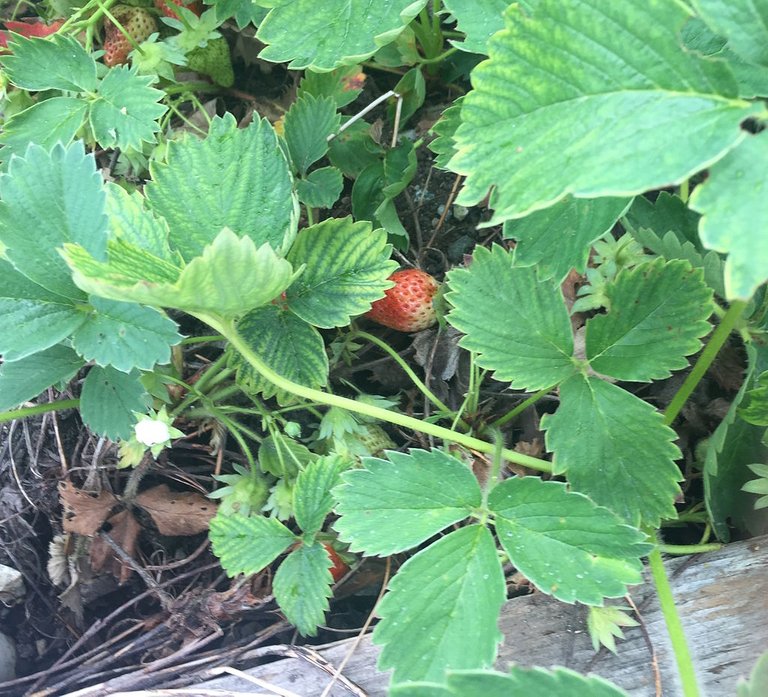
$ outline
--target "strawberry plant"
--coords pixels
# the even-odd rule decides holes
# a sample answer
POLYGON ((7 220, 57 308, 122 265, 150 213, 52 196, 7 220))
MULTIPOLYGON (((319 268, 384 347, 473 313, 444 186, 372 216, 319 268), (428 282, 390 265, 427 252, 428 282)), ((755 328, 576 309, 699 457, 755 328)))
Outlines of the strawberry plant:
POLYGON ((218 462, 209 479, 211 548, 229 576, 262 574, 285 617, 304 635, 316 634, 352 558, 397 557, 399 566, 376 610, 380 668, 392 670, 392 695, 556 694, 621 695, 619 687, 562 669, 493 671, 509 567, 558 601, 588 605, 593 639, 610 647, 633 620, 606 603, 640 582, 646 557, 666 615, 685 695, 698 695, 695 672, 662 565, 662 552, 704 551, 750 530, 766 501, 768 245, 757 224, 768 216, 766 191, 768 64, 765 2, 713 0, 632 2, 463 0, 279 2, 137 2, 127 6, 88 0, 55 23, 7 21, 0 166, 0 422, 75 406, 89 431, 114 442, 132 487, 183 438, 199 439, 218 462), (717 421, 705 434, 683 435, 682 417, 724 346, 741 361, 717 421), (372 349, 408 379, 402 394, 373 394, 354 372, 372 349), (417 216, 427 197, 413 183, 432 176, 427 141, 436 167, 455 182, 427 237, 417 216), (290 76, 269 104, 246 91, 255 64, 266 77, 276 62, 290 76), (462 207, 471 247, 439 249, 442 225, 462 207), (676 547, 664 541, 667 528, 693 521, 702 544, 676 547), (541 447, 520 441, 510 424, 531 408, 541 447), (430 129, 415 117, 434 94, 447 98, 430 129), (42 391, 76 385, 73 397, 28 406, 42 391), (381 92, 376 120, 367 121, 366 89, 381 92), (436 249, 444 268, 430 266, 436 249))

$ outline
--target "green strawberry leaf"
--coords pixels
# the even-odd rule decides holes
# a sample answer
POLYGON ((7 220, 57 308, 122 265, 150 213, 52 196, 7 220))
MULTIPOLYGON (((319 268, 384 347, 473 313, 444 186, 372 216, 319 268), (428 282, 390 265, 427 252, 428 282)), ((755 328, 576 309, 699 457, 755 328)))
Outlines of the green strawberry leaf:
MULTIPOLYGON (((240 335, 267 365, 281 376, 299 384, 318 389, 327 383, 329 366, 322 337, 316 329, 292 313, 274 305, 264 305, 249 312, 238 322, 237 330, 240 335)), ((238 382, 248 391, 261 393, 266 399, 278 394, 278 401, 284 403, 292 399, 291 395, 280 390, 254 370, 239 354, 233 354, 232 365, 238 368, 238 382)))
POLYGON ((513 255, 495 244, 492 249, 476 248, 471 265, 466 269, 454 269, 448 275, 449 292, 446 297, 454 308, 447 318, 448 322, 466 335, 460 341, 461 346, 478 354, 477 365, 495 371, 495 379, 512 383, 513 388, 535 390, 551 386, 573 374, 576 369, 572 357, 574 347, 570 321, 559 287, 550 282, 540 282, 534 268, 513 267, 513 255))
POLYGON ((748 137, 719 162, 712 166, 709 178, 694 191, 690 204, 692 208, 702 214, 700 225, 700 237, 705 247, 728 255, 725 265, 725 295, 728 300, 751 298, 755 290, 768 279, 768 235, 754 235, 754 221, 768 218, 768 177, 764 166, 768 153, 768 133, 763 132, 748 137))
POLYGON ((109 366, 104 367, 94 366, 88 373, 83 383, 80 399, 80 412, 83 420, 90 430, 97 434, 113 440, 121 439, 126 440, 132 436, 135 423, 134 413, 144 413, 152 401, 140 380, 141 374, 136 370, 126 373, 109 366))
POLYGON ((452 44, 461 50, 474 53, 483 54, 488 54, 488 42, 491 36, 504 28, 504 12, 510 4, 507 0, 444 0, 445 9, 457 20, 457 29, 465 34, 464 41, 451 41, 452 44))
POLYGON ((715 533, 720 540, 727 542, 731 539, 732 526, 747 533, 751 528, 757 534, 760 524, 752 518, 754 497, 741 489, 753 477, 745 463, 768 463, 768 446, 763 442, 765 427, 752 424, 740 417, 739 412, 749 391, 759 386, 759 376, 768 369, 768 348, 754 341, 746 345, 748 360, 746 375, 740 389, 723 419, 709 439, 704 460, 703 474, 704 486, 704 499, 715 533))
POLYGON ((12 54, 3 56, 0 62, 6 70, 10 82, 20 88, 32 91, 40 91, 52 89, 75 92, 93 92, 97 84, 97 64, 74 37, 57 34, 46 38, 26 38, 14 35, 9 45, 12 54))
POLYGON ((296 181, 296 188, 299 199, 305 206, 320 208, 331 208, 341 194, 343 187, 343 178, 341 172, 336 167, 330 166, 313 170, 303 179, 296 181))
POLYGON ((177 267, 183 266, 180 257, 172 252, 169 245, 169 229, 166 221, 147 208, 147 201, 139 192, 130 193, 116 184, 107 183, 106 211, 108 216, 110 232, 115 237, 177 267))
POLYGON ((297 315, 307 322, 321 328, 334 328, 348 325, 351 317, 362 314, 370 309, 372 303, 384 296, 384 291, 393 285, 387 278, 398 268, 396 263, 390 259, 391 248, 384 230, 372 230, 369 222, 355 222, 349 217, 339 219, 330 219, 302 230, 286 258, 297 268, 306 264, 305 270, 286 292, 288 307, 297 315))
POLYGON ((627 586, 642 582, 642 565, 640 558, 651 550, 652 546, 644 543, 645 536, 636 529, 622 523, 614 513, 595 504, 582 494, 568 491, 565 484, 557 482, 545 482, 536 477, 516 477, 505 480, 491 491, 488 501, 489 508, 496 514, 495 523, 498 538, 516 568, 542 591, 564 602, 579 602, 589 605, 601 605, 605 597, 619 597, 627 593, 627 586))
POLYGON ((715 33, 727 39, 729 48, 746 61, 768 67, 768 4, 763 0, 729 0, 725 3, 720 0, 693 0, 693 5, 698 14, 715 33))
POLYGON ((641 523, 656 527, 662 518, 672 519, 676 517, 674 502, 680 491, 678 484, 682 477, 674 461, 682 455, 673 442, 677 435, 663 423, 663 417, 652 406, 620 388, 601 380, 577 375, 560 385, 560 406, 554 414, 543 416, 541 425, 546 432, 546 447, 555 454, 554 462, 557 473, 565 472, 573 489, 587 495, 597 504, 609 508, 630 524, 637 525, 641 523))
POLYGON ((685 358, 701 348, 700 339, 710 331, 711 327, 707 320, 712 311, 712 293, 703 280, 703 272, 693 269, 687 261, 655 259, 619 273, 614 282, 607 285, 605 291, 609 304, 608 313, 597 315, 588 320, 586 327, 586 354, 592 368, 599 373, 621 380, 647 382, 668 377, 672 371, 684 368, 689 363, 685 358))
POLYGON ((306 94, 295 101, 284 116, 284 136, 294 167, 302 177, 306 175, 309 167, 323 157, 328 151, 328 137, 338 130, 341 116, 337 111, 336 102, 331 97, 316 97, 306 94))
POLYGON ((88 109, 88 103, 78 98, 61 96, 48 99, 34 104, 27 109, 11 116, 4 124, 0 140, 3 145, 0 156, 4 162, 8 162, 12 155, 23 156, 29 144, 34 143, 46 149, 50 149, 58 143, 68 146, 82 126, 88 109))
POLYGON ((88 315, 70 299, 54 294, 38 285, 19 272, 7 261, 0 257, 0 351, 5 361, 15 361, 48 348, 60 342, 86 321, 88 315))
POLYGON ((275 598, 286 617, 303 636, 314 636, 329 607, 328 599, 331 595, 332 576, 330 571, 331 563, 327 550, 319 543, 304 543, 291 552, 280 566, 274 576, 273 587, 275 598))
POLYGON ((257 249, 251 237, 238 238, 231 230, 225 229, 200 254, 181 269, 118 238, 109 244, 107 263, 97 262, 78 245, 65 245, 62 254, 72 269, 74 279, 78 286, 89 293, 110 299, 127 301, 158 307, 170 307, 193 313, 206 313, 225 318, 232 318, 271 301, 289 285, 294 275, 288 262, 278 257, 269 245, 265 244, 257 249))
POLYGON ((110 365, 122 372, 128 372, 135 368, 149 371, 157 364, 170 363, 172 345, 178 344, 182 337, 178 334, 176 323, 155 309, 127 302, 119 302, 91 296, 90 302, 95 312, 87 316, 87 321, 75 330, 72 338, 73 346, 87 361, 93 361, 102 366, 110 365))
POLYGON ((627 209, 632 200, 619 198, 577 199, 567 197, 548 208, 529 214, 525 218, 504 222, 503 233, 505 239, 516 239, 518 243, 515 248, 514 260, 515 266, 536 266, 541 280, 551 279, 561 282, 572 269, 584 274, 592 244, 610 230, 627 209))
POLYGON ((57 345, 15 361, 7 361, 0 365, 0 410, 9 409, 38 396, 47 388, 58 383, 67 383, 84 364, 82 358, 69 348, 61 345, 57 345))
POLYGON ((327 72, 316 72, 309 70, 305 72, 299 84, 298 97, 305 95, 312 95, 316 97, 329 97, 333 99, 338 110, 354 101, 362 91, 365 80, 365 76, 359 65, 350 65, 327 72))
POLYGON ((350 465, 339 457, 328 456, 318 458, 308 464, 298 475, 293 493, 294 499, 294 516, 297 523, 307 537, 319 532, 326 518, 334 506, 334 500, 331 494, 331 490, 339 481, 339 474, 350 465))
POLYGON ((768 693, 768 652, 764 652, 758 659, 753 668, 748 681, 740 677, 737 687, 737 697, 759 697, 768 693))
POLYGON ((430 131, 435 137, 428 145, 429 149, 435 154, 434 166, 443 169, 448 169, 448 163, 456 152, 455 133, 461 123, 461 109, 464 97, 459 97, 441 115, 430 131))
POLYGON ((481 491, 476 479, 468 467, 456 459, 438 450, 427 451, 415 449, 408 454, 391 451, 386 453, 388 460, 369 458, 363 459, 364 468, 345 472, 342 476, 343 483, 333 491, 337 503, 336 510, 341 516, 334 525, 342 540, 349 543, 351 551, 362 551, 369 555, 385 556, 417 546, 445 528, 466 518, 481 504, 481 491))
POLYGON ((471 525, 452 532, 407 560, 389 584, 388 591, 377 608, 381 620, 374 630, 373 642, 383 646, 378 667, 383 670, 393 668, 392 681, 442 679, 446 669, 481 668, 492 664, 502 637, 497 627, 499 611, 505 599, 505 583, 493 536, 484 526, 471 525))
POLYGON ((22 274, 53 293, 79 302, 86 297, 74 284, 70 271, 57 250, 65 242, 81 244, 93 257, 102 258, 105 252, 107 219, 104 214, 105 198, 101 175, 97 172, 93 155, 85 155, 83 142, 76 142, 67 147, 57 145, 49 152, 35 145, 30 145, 23 158, 14 158, 7 173, 0 176, 0 243, 6 244, 5 255, 22 274))
POLYGON ((393 686, 389 693, 390 697, 548 697, 552 696, 563 697, 629 697, 627 693, 617 686, 596 676, 586 676, 564 668, 558 668, 551 670, 513 666, 508 675, 492 671, 447 671, 444 685, 421 683, 407 683, 393 686))
POLYGON ((272 562, 298 539, 292 532, 276 519, 262 516, 247 517, 236 514, 228 516, 217 515, 210 522, 209 536, 214 554, 220 559, 222 568, 231 577, 241 574, 250 575, 262 570, 272 562))
POLYGON ((662 237, 669 231, 674 232, 681 244, 688 242, 695 246, 696 251, 704 251, 698 236, 698 228, 700 216, 686 205, 679 196, 662 191, 653 202, 644 196, 636 197, 626 215, 627 227, 634 235, 634 230, 645 229, 653 231, 658 237, 662 237))
POLYGON ((153 162, 150 166, 152 180, 146 185, 146 194, 152 208, 169 222, 171 245, 188 261, 197 256, 226 226, 237 234, 251 237, 258 246, 266 242, 277 250, 284 250, 291 244, 297 229, 298 209, 287 161, 270 124, 265 119, 255 119, 247 128, 239 129, 233 115, 227 114, 224 118, 215 117, 205 140, 190 136, 180 141, 169 143, 167 163, 153 162))
POLYGON ((158 120, 167 110, 167 106, 158 102, 166 96, 164 92, 151 86, 155 79, 154 76, 140 76, 126 66, 116 66, 109 70, 99 85, 97 93, 90 106, 89 121, 96 140, 103 148, 141 149, 143 143, 155 143, 156 134, 160 129, 158 120))
POLYGON ((468 176, 457 202, 466 206, 480 201, 492 186, 493 225, 548 206, 570 193, 579 198, 631 195, 681 182, 718 159, 747 136, 739 124, 760 107, 738 99, 736 82, 725 64, 701 58, 680 46, 680 31, 689 14, 680 3, 596 3, 589 0, 539 0, 531 13, 524 13, 515 3, 505 13, 506 28, 493 36, 489 44, 490 59, 473 70, 473 90, 466 96, 461 113, 462 123, 455 135, 457 152, 450 163, 451 170, 468 176), (551 51, 552 37, 558 37, 558 52, 551 51), (652 147, 648 143, 649 132, 654 133, 652 147))
POLYGON ((369 57, 381 46, 395 40, 426 3, 426 0, 380 0, 374 4, 366 0, 326 0, 320 13, 313 0, 275 0, 269 3, 272 9, 259 27, 257 38, 268 46, 260 52, 260 58, 277 63, 289 62, 288 68, 297 70, 309 67, 321 72, 329 71, 339 66, 359 63, 369 57))

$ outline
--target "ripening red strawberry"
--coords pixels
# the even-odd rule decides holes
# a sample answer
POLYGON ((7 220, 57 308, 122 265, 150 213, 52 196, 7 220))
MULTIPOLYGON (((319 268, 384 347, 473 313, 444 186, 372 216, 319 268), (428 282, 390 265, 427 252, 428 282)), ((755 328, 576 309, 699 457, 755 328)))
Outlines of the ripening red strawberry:
POLYGON ((5 27, 8 31, 0 31, 0 53, 6 52, 8 40, 11 38, 9 32, 15 33, 28 38, 33 37, 45 37, 56 32, 64 22, 63 18, 55 20, 50 24, 46 24, 40 19, 24 19, 26 20, 14 21, 9 20, 5 22, 5 27))
POLYGON ((172 8, 173 5, 180 6, 185 6, 194 13, 198 18, 202 13, 202 3, 197 0, 189 1, 185 2, 184 0, 155 0, 154 5, 161 13, 167 17, 175 19, 179 19, 178 15, 172 8))
MULTIPOLYGON (((113 16, 117 19, 131 38, 138 44, 144 41, 153 33, 157 31, 157 26, 155 20, 149 12, 142 8, 123 5, 115 7, 112 11, 113 16)), ((105 51, 104 62, 109 67, 126 63, 128 59, 128 54, 135 48, 131 43, 115 25, 108 21, 104 25, 105 36, 103 46, 105 51)))
POLYGON ((372 308, 365 316, 381 325, 404 332, 414 332, 423 330, 436 323, 436 314, 432 301, 439 288, 437 281, 430 275, 418 269, 408 269, 395 272, 388 278, 396 284, 385 292, 385 297, 373 303, 372 308))

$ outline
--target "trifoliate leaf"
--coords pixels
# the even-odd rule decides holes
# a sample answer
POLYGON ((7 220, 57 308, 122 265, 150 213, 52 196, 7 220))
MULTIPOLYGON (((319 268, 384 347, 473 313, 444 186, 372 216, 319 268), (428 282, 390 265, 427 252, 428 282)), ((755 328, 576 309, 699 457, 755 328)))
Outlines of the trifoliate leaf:
POLYGON ((534 268, 513 267, 513 255, 496 245, 490 250, 480 247, 476 248, 471 265, 466 269, 453 269, 448 276, 449 292, 446 297, 454 308, 447 318, 449 323, 466 334, 459 343, 466 349, 478 353, 477 365, 494 371, 495 379, 512 383, 513 388, 535 390, 552 386, 576 372, 572 356, 574 348, 570 322, 560 289, 553 282, 540 282, 534 268))
POLYGON ((427 0, 380 0, 374 4, 366 0, 327 0, 320 13, 312 0, 279 0, 270 4, 273 8, 258 28, 257 38, 268 46, 260 52, 260 58, 279 63, 290 61, 288 68, 297 70, 310 67, 317 71, 329 71, 341 65, 356 64, 372 55, 379 47, 394 40, 425 4, 427 0))
POLYGON ((457 202, 463 205, 475 204, 495 186, 491 201, 494 224, 549 206, 570 192, 577 197, 627 196, 679 182, 715 161, 747 136, 739 124, 758 107, 737 98, 737 85, 727 66, 686 51, 680 43, 680 31, 689 14, 683 5, 662 0, 640 3, 607 3, 596 0, 540 0, 529 15, 513 4, 505 13, 506 28, 490 39, 488 60, 473 71, 473 90, 466 96, 461 113, 462 124, 456 132, 457 152, 450 163, 451 170, 468 176, 457 202), (653 133, 653 147, 649 147, 647 133, 653 133))
POLYGON ((330 208, 338 199, 343 188, 343 178, 340 170, 332 166, 312 170, 304 179, 296 181, 296 189, 300 201, 309 207, 330 208))
POLYGON ((746 61, 768 67, 768 4, 763 0, 728 0, 727 4, 718 0, 693 0, 693 4, 698 14, 713 31, 727 39, 729 48, 746 61))
POLYGON ((674 461, 682 455, 673 442, 677 435, 663 423, 663 417, 649 404, 620 388, 598 379, 575 376, 560 385, 560 406, 554 414, 543 416, 541 425, 546 431, 546 446, 555 456, 554 461, 556 472, 565 472, 573 489, 587 495, 595 502, 612 510, 629 523, 656 526, 661 518, 676 518, 674 503, 680 491, 677 482, 683 479, 674 461))
POLYGON ((82 91, 89 92, 96 88, 97 80, 97 67, 94 60, 74 37, 57 34, 47 38, 25 38, 14 35, 9 47, 12 53, 2 57, 2 64, 8 75, 9 80, 16 86, 26 90, 39 91, 53 89, 78 92, 82 91))
POLYGON ((248 517, 240 515, 223 516, 217 515, 210 522, 209 536, 214 554, 220 559, 222 567, 230 577, 240 574, 250 575, 265 568, 297 540, 296 536, 278 520, 261 516, 248 517))
POLYGON ((70 144, 82 126, 88 107, 88 103, 78 98, 61 96, 45 100, 34 104, 27 109, 15 114, 4 123, 0 141, 3 145, 0 156, 4 162, 8 162, 13 154, 23 156, 29 143, 35 143, 48 150, 58 143, 66 146, 70 144))
POLYGON ((624 608, 613 606, 606 606, 602 607, 590 606, 587 618, 587 626, 594 650, 598 651, 602 645, 613 653, 617 654, 615 638, 624 639, 622 627, 638 626, 638 622, 628 614, 629 608, 624 608))
MULTIPOLYGON (((253 350, 268 366, 282 377, 308 387, 319 388, 327 384, 329 365, 322 337, 316 329, 292 313, 274 305, 266 305, 250 311, 238 322, 237 331, 253 350)), ((238 367, 238 382, 248 391, 261 393, 266 399, 278 394, 278 401, 284 403, 290 399, 290 395, 284 393, 255 370, 238 353, 231 362, 238 367)))
POLYGON ((561 282, 573 268, 580 273, 585 272, 591 245, 597 240, 612 229, 618 218, 624 214, 630 203, 630 199, 614 198, 582 199, 567 197, 551 207, 530 214, 524 218, 504 223, 503 234, 506 239, 516 239, 518 243, 515 248, 514 260, 515 266, 536 266, 541 280, 552 278, 557 282, 561 282))
POLYGON ((105 252, 107 219, 104 214, 105 198, 101 175, 96 170, 94 156, 85 154, 83 143, 78 141, 67 147, 57 145, 50 152, 31 144, 22 158, 14 158, 7 173, 0 176, 0 243, 7 245, 4 254, 22 274, 53 293, 79 301, 86 297, 74 284, 68 267, 57 250, 67 241, 79 244, 95 257, 101 259, 105 252))
POLYGON ((225 228, 201 253, 182 269, 118 239, 109 243, 109 262, 97 262, 77 245, 65 245, 63 255, 72 269, 75 282, 87 292, 114 300, 124 300, 157 307, 171 307, 194 313, 208 313, 229 319, 271 301, 289 285, 293 277, 290 264, 277 256, 267 243, 257 249, 251 237, 239 237, 225 228))
POLYGON ((151 402, 150 398, 140 380, 140 373, 136 370, 126 373, 109 366, 104 367, 93 366, 84 380, 80 400, 80 410, 83 420, 90 430, 99 435, 105 436, 111 440, 128 439, 132 436, 135 421, 134 413, 144 413, 151 402))
POLYGON ((600 605, 605 597, 617 597, 626 594, 628 585, 642 582, 640 557, 649 552, 652 546, 644 543, 645 536, 637 530, 624 524, 614 513, 596 505, 585 496, 567 490, 564 484, 557 482, 545 482, 535 477, 507 479, 490 492, 488 506, 496 514, 495 525, 498 538, 516 568, 543 592, 565 602, 580 602, 590 605, 600 605))
POLYGON ((0 365, 0 410, 9 409, 36 397, 51 385, 68 382, 84 364, 83 359, 68 347, 57 345, 16 361, 7 361, 0 365))
POLYGON ((88 361, 93 361, 102 366, 110 365, 122 372, 128 372, 135 368, 150 371, 155 365, 169 363, 171 356, 171 346, 177 344, 181 339, 175 323, 156 309, 135 304, 104 299, 93 296, 89 299, 94 311, 87 316, 87 321, 74 331, 72 340, 74 348, 88 361))
POLYGON ((628 697, 627 693, 615 685, 596 676, 586 676, 560 667, 550 671, 539 668, 525 668, 513 666, 508 675, 489 670, 481 671, 447 671, 445 679, 447 683, 443 686, 431 683, 409 683, 393 686, 389 693, 390 697, 590 697, 628 697))
POLYGON ((150 86, 157 79, 153 76, 140 76, 125 66, 116 66, 110 69, 100 84, 95 100, 91 103, 89 119, 96 140, 103 148, 140 149, 144 143, 155 143, 155 135, 160 129, 158 120, 167 110, 167 106, 158 102, 165 96, 164 92, 150 86))
POLYGON ((322 624, 329 605, 328 599, 331 595, 332 576, 330 572, 330 562, 328 553, 321 543, 302 544, 292 552, 281 564, 274 576, 273 587, 275 598, 286 617, 303 636, 314 636, 317 632, 318 625, 322 624))
POLYGON ((286 292, 288 307, 297 315, 309 323, 322 328, 342 327, 348 325, 352 317, 368 311, 372 303, 384 296, 384 291, 393 285, 387 278, 397 269, 397 263, 390 259, 391 249, 384 230, 373 230, 367 221, 355 222, 349 217, 339 219, 330 219, 301 231, 287 258, 296 268, 306 264, 304 271, 286 292))
POLYGON ((298 474, 293 494, 294 498, 294 516, 298 525, 306 535, 312 535, 320 530, 327 516, 333 508, 334 500, 331 494, 331 490, 339 481, 339 474, 350 465, 339 457, 331 456, 317 458, 298 474))
POLYGON ((647 382, 668 377, 672 371, 684 368, 688 363, 685 357, 699 350, 701 343, 700 339, 710 331, 710 324, 706 321, 712 311, 712 293, 703 280, 702 272, 692 268, 688 262, 680 260, 666 262, 661 258, 620 272, 613 283, 608 284, 605 289, 609 304, 607 314, 597 315, 588 320, 586 327, 586 354, 592 368, 599 373, 621 380, 647 382))
POLYGON ((340 123, 340 117, 334 100, 329 97, 317 97, 306 95, 296 100, 284 116, 284 136, 294 168, 303 176, 307 173, 309 167, 323 157, 328 152, 328 136, 336 132, 340 123))
POLYGON ((188 261, 196 256, 227 226, 239 236, 250 236, 258 246, 266 242, 275 249, 284 251, 292 242, 297 229, 298 209, 288 164, 271 125, 265 119, 255 119, 247 128, 239 129, 234 118, 229 114, 223 118, 215 117, 205 141, 190 135, 181 141, 169 143, 167 163, 153 162, 150 167, 152 179, 146 186, 146 195, 153 209, 167 220, 170 228, 171 244, 188 261))
POLYGON ((505 599, 505 584, 493 537, 486 527, 473 525, 452 532, 408 560, 392 580, 377 610, 381 619, 373 634, 373 642, 384 646, 379 661, 379 669, 393 668, 393 683, 408 680, 440 680, 446 669, 479 668, 490 666, 494 660, 501 637, 497 627, 499 611, 505 599))
POLYGON ((768 236, 755 234, 754 221, 768 219, 768 175, 764 166, 768 156, 768 133, 764 132, 748 137, 725 157, 711 168, 709 178, 693 192, 690 203, 691 207, 701 213, 700 236, 705 247, 728 255, 725 265, 725 293, 728 300, 738 299, 748 300, 757 288, 768 279, 768 236))
POLYGON ((487 44, 491 36, 498 31, 504 28, 504 12, 509 5, 508 0, 444 0, 445 7, 458 22, 457 29, 465 34, 465 41, 450 41, 453 45, 464 51, 481 54, 488 54, 487 44))
POLYGON ((5 361, 15 361, 55 345, 68 336, 88 318, 86 312, 70 299, 55 294, 38 285, 20 273, 7 261, 0 258, 0 351, 5 361))
POLYGON ((392 451, 386 453, 388 460, 367 457, 363 461, 363 469, 352 470, 341 475, 343 483, 333 491, 337 501, 336 511, 342 516, 334 525, 342 540, 349 543, 352 551, 363 551, 368 555, 385 556, 414 547, 447 527, 468 517, 481 504, 481 490, 470 468, 449 455, 437 450, 427 451, 415 449, 406 454, 392 451))

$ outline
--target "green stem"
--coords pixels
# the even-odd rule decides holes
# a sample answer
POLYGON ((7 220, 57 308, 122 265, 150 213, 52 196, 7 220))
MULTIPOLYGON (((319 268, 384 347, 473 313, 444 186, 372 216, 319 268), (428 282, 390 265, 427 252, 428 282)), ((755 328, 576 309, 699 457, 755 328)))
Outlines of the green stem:
MULTIPOLYGON (((249 362, 256 371, 279 388, 305 399, 318 402, 328 406, 340 407, 349 411, 424 433, 438 438, 457 443, 471 449, 485 453, 493 453, 496 445, 410 416, 304 386, 286 379, 275 372, 255 353, 251 347, 237 332, 233 322, 216 316, 201 313, 196 316, 224 335, 235 349, 249 362)), ((502 449, 503 457, 512 462, 543 472, 552 472, 552 466, 549 462, 519 453, 509 449, 502 449)))
POLYGON ((64 410, 79 407, 80 399, 68 399, 41 404, 0 412, 0 423, 11 421, 50 412, 64 410))
POLYGON ((551 391, 554 387, 548 387, 534 393, 507 413, 490 424, 488 428, 500 428, 508 423, 525 410, 551 391))
POLYGON ((712 363, 739 320, 747 305, 747 301, 738 301, 734 300, 731 304, 702 352, 693 368, 665 411, 664 416, 664 423, 669 426, 678 415, 689 397, 712 363))
POLYGON ((214 342, 221 341, 225 338, 220 335, 209 335, 205 336, 197 336, 185 337, 180 343, 183 345, 189 345, 214 342))
POLYGON ((438 55, 431 58, 426 58, 419 61, 419 65, 428 65, 438 63, 442 61, 460 50, 455 47, 451 47, 444 52, 438 55))
POLYGON ((689 197, 690 189, 690 183, 688 179, 686 179, 680 184, 679 193, 680 199, 684 202, 682 203, 687 203, 689 197))
POLYGON ((649 563, 652 576, 675 656, 685 697, 700 697, 693 664, 685 635, 677 609, 659 547, 655 547, 649 556, 649 563))
POLYGON ((675 555, 687 555, 715 551, 721 549, 723 545, 719 543, 711 543, 707 544, 675 545, 658 544, 659 551, 666 554, 675 555))
MULTIPOLYGON (((413 383, 432 404, 447 415, 453 418, 454 412, 447 407, 418 377, 415 373, 394 349, 391 348, 388 344, 377 337, 361 330, 356 330, 351 338, 359 337, 373 343, 387 353, 401 368, 408 376, 413 383)), ((469 426, 463 421, 459 419, 458 423, 464 428, 468 430, 469 426)))

